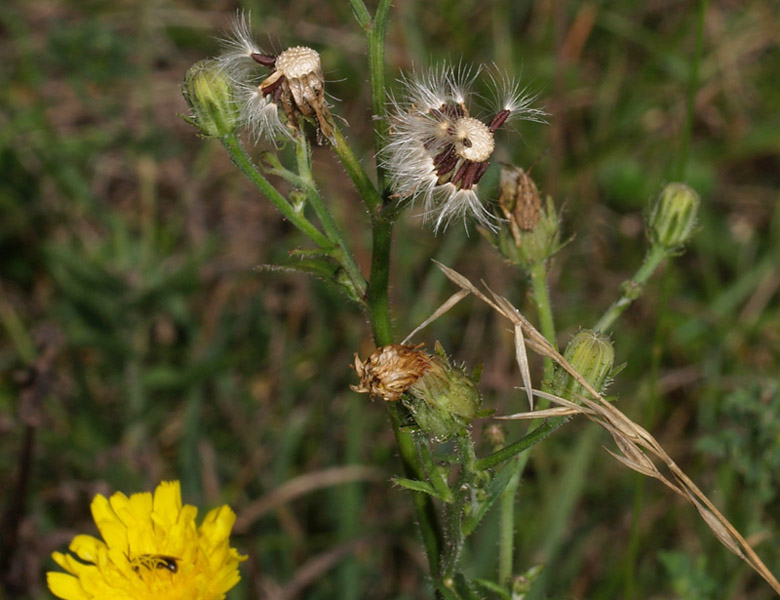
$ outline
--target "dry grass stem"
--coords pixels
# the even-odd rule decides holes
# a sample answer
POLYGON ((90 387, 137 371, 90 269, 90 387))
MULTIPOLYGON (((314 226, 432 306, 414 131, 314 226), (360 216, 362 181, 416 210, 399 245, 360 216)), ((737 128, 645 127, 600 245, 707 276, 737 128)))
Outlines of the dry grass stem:
MULTIPOLYGON (((614 458, 629 468, 649 477, 655 478, 692 504, 720 542, 754 569, 780 596, 780 583, 764 564, 744 538, 672 459, 652 435, 606 400, 575 370, 507 299, 494 293, 485 285, 488 294, 484 293, 463 276, 448 267, 436 263, 446 276, 457 285, 478 297, 507 319, 517 328, 522 329, 522 336, 516 336, 516 341, 524 342, 531 350, 554 361, 578 382, 591 396, 576 396, 582 404, 576 404, 556 396, 545 394, 548 399, 562 407, 566 414, 580 413, 609 432, 622 456, 607 450, 614 458), (664 476, 647 453, 653 456, 666 466, 670 477, 664 476)), ((547 416, 548 411, 511 415, 511 418, 537 418, 547 416)), ((527 393, 531 393, 531 386, 521 366, 521 372, 527 393)), ((542 396, 541 392, 534 390, 533 395, 542 396)), ((517 350, 518 358, 525 352, 517 350)))
POLYGON ((460 290, 454 294, 440 306, 437 310, 410 333, 407 336, 401 343, 403 345, 408 344, 409 340, 418 332, 434 321, 449 310, 461 300, 466 297, 469 293, 467 290, 460 290))
POLYGON ((534 398, 528 358, 523 335, 522 326, 516 324, 514 330, 516 358, 528 400, 530 409, 532 412, 534 408, 534 398))

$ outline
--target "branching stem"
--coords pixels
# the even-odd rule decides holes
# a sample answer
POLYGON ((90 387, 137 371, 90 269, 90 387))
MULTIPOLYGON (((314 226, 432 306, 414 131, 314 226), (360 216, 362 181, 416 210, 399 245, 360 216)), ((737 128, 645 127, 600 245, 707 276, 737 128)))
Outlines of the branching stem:
POLYGON ((645 284, 668 254, 668 250, 659 245, 653 244, 649 248, 640 267, 631 279, 623 283, 621 296, 608 308, 593 328, 596 332, 605 332, 612 326, 615 321, 642 292, 645 284))
POLYGON ((299 135, 296 141, 296 152, 298 171, 306 190, 308 201, 314 210, 328 238, 339 247, 331 254, 338 260, 348 275, 359 295, 364 296, 366 289, 366 283, 355 262, 342 234, 324 203, 312 176, 310 163, 311 159, 309 142, 303 135, 299 135))
POLYGON ((282 195, 260 172, 246 152, 234 133, 221 138, 221 141, 228 152, 234 164, 245 173, 250 180, 258 189, 282 214, 287 219, 322 249, 331 250, 337 246, 301 214, 297 212, 282 195))

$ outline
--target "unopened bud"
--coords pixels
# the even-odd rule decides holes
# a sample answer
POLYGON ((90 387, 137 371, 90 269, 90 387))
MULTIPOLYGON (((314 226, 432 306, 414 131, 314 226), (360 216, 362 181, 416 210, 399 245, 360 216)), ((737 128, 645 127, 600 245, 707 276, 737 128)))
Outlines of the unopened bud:
POLYGON ((504 447, 506 439, 505 431, 498 423, 492 422, 487 424, 483 430, 483 436, 494 449, 497 450, 504 447))
POLYGON ((187 71, 182 88, 183 95, 192 110, 192 115, 183 118, 198 128, 206 137, 222 137, 235 131, 239 120, 239 111, 234 101, 231 83, 229 79, 214 60, 203 60, 195 64, 187 71))
POLYGON ((527 172, 520 168, 513 167, 501 169, 499 204, 506 221, 500 229, 497 238, 497 248, 511 263, 526 267, 544 261, 553 255, 560 248, 559 239, 559 216, 555 209, 552 199, 548 196, 543 206, 537 187, 527 172))
MULTIPOLYGON (((564 352, 564 358, 595 390, 601 393, 606 388, 607 378, 612 370, 614 359, 614 350, 611 340, 605 334, 586 329, 579 332, 571 339, 564 352)), ((586 395, 586 391, 573 377, 561 369, 557 371, 554 386, 557 395, 571 400, 577 395, 586 395)))
POLYGON ((452 365, 437 344, 437 354, 431 355, 421 350, 419 346, 396 345, 380 347, 364 362, 355 355, 355 369, 361 380, 359 386, 351 386, 354 391, 370 394, 388 401, 402 401, 419 428, 439 440, 445 440, 464 430, 477 415, 481 404, 481 395, 474 381, 460 369, 452 365))
POLYGON ((697 214, 700 202, 698 194, 689 186, 679 183, 669 183, 664 187, 655 203, 652 207, 647 219, 648 232, 651 242, 671 250, 684 244, 691 236, 696 223, 697 214))

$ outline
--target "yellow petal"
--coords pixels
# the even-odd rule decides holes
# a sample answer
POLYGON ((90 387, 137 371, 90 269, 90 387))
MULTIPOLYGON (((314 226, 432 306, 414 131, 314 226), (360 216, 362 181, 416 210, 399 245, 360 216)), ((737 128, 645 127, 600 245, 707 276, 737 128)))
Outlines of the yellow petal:
POLYGON ((76 535, 68 548, 77 555, 81 560, 97 563, 97 558, 100 553, 106 551, 106 545, 101 541, 89 535, 76 535))
POLYGON ((108 564, 109 563, 119 571, 127 571, 129 564, 128 553, 127 553, 118 549, 111 548, 106 554, 108 564))
POLYGON ((229 506, 224 505, 210 511, 204 519, 200 527, 200 533, 208 539, 212 545, 216 546, 220 542, 229 538, 232 527, 236 519, 236 515, 229 506))
POLYGON ((126 507, 130 500, 126 495, 121 492, 115 492, 108 501, 111 509, 116 516, 118 510, 122 510, 126 507))
POLYGON ((180 484, 178 480, 177 481, 163 482, 156 488, 154 496, 154 513, 160 519, 161 523, 168 527, 177 522, 180 513, 182 509, 180 484))
POLYGON ((148 520, 153 508, 153 498, 150 492, 131 494, 128 504, 128 509, 132 515, 136 520, 143 521, 148 520))
POLYGON ((80 577, 82 574, 88 567, 93 566, 88 563, 83 563, 79 561, 70 554, 63 554, 56 552, 52 554, 52 556, 56 563, 70 573, 80 577))
POLYGON ((96 525, 107 546, 111 548, 118 548, 126 551, 128 547, 128 540, 127 529, 122 523, 117 520, 105 521, 96 521, 96 525))
POLYGON ((65 554, 58 552, 52 552, 52 559, 61 567, 67 570, 68 569, 67 564, 67 557, 65 554))
POLYGON ((113 510, 108 500, 104 495, 97 494, 90 505, 93 519, 96 523, 101 522, 113 521, 117 519, 116 515, 113 510))
POLYGON ((47 572, 47 584, 52 593, 59 598, 67 600, 89 600, 90 598, 84 591, 80 584, 78 579, 68 574, 57 572, 47 572))
POLYGON ((152 495, 148 492, 132 494, 126 503, 114 505, 114 509, 120 520, 126 525, 128 529, 134 530, 140 528, 151 528, 151 522, 150 517, 152 510, 152 495))

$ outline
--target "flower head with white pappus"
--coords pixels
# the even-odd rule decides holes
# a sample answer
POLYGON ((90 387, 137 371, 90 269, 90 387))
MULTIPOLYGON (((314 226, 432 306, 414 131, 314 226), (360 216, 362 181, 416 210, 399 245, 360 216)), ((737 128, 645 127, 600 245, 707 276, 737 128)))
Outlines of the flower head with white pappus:
POLYGON ((496 218, 478 195, 478 184, 490 164, 489 160, 495 148, 494 133, 509 121, 517 118, 542 122, 544 112, 529 106, 535 97, 529 95, 512 80, 491 78, 497 102, 492 118, 487 123, 474 117, 470 111, 472 85, 480 69, 472 77, 470 69, 440 66, 421 72, 414 72, 399 79, 404 89, 399 97, 391 98, 388 141, 380 156, 383 167, 387 170, 394 193, 402 199, 422 199, 424 220, 433 224, 435 231, 445 229, 452 220, 469 217, 494 230, 496 218))
POLYGON ((298 117, 302 116, 314 121, 317 127, 318 137, 331 135, 331 117, 325 97, 324 80, 319 54, 313 49, 300 46, 288 48, 277 55, 264 52, 252 38, 248 14, 239 12, 235 17, 228 37, 222 40, 223 52, 216 60, 220 67, 232 80, 235 98, 238 104, 242 123, 256 138, 265 137, 274 140, 286 137, 291 138, 298 132, 298 117), (267 75, 257 75, 259 66, 269 71, 267 75), (286 119, 281 118, 281 111, 286 119))

